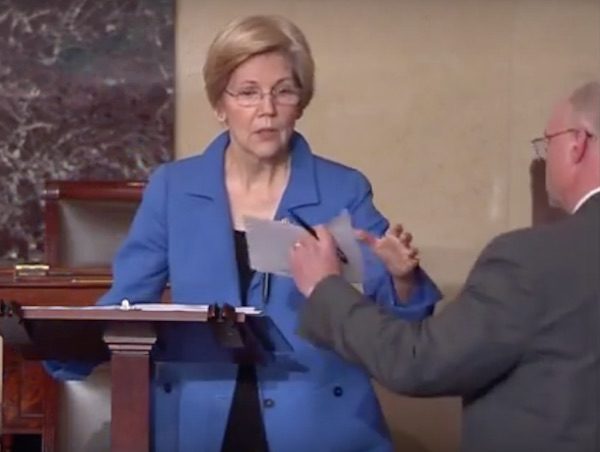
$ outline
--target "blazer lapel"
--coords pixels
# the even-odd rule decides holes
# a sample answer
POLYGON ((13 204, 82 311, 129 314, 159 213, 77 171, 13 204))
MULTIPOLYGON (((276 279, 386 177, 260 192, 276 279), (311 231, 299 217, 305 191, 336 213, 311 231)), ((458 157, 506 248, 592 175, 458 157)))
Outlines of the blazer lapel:
POLYGON ((280 220, 288 217, 289 211, 303 206, 319 204, 320 200, 319 188, 316 174, 315 163, 315 159, 307 142, 300 133, 295 132, 291 140, 291 171, 289 181, 279 206, 277 210, 275 219, 280 220))
POLYGON ((238 273, 234 246, 233 229, 229 205, 229 201, 226 191, 224 179, 224 154, 229 141, 229 136, 227 132, 223 132, 207 147, 200 161, 196 177, 190 180, 185 191, 187 196, 194 199, 194 208, 182 214, 189 216, 191 222, 195 223, 198 232, 190 243, 189 251, 200 260, 198 267, 209 273, 209 284, 199 290, 210 290, 213 301, 224 302, 234 305, 240 305, 240 294, 238 273))

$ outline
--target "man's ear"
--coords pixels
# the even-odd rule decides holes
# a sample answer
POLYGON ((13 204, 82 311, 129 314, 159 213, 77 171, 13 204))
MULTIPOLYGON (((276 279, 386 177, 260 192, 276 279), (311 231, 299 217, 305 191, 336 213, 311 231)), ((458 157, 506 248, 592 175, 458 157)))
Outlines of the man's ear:
POLYGON ((582 129, 576 132, 575 139, 572 147, 570 151, 571 158, 574 163, 579 163, 584 157, 586 153, 589 142, 590 135, 585 131, 588 129, 582 129))

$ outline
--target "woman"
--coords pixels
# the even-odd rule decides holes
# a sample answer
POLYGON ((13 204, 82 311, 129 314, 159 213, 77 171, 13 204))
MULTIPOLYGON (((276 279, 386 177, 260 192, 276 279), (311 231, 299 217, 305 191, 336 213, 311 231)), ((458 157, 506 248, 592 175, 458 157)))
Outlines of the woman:
MULTIPOLYGON (((350 213, 354 227, 381 236, 389 225, 372 204, 371 184, 357 171, 314 155, 305 139, 295 131, 296 120, 302 115, 313 94, 314 64, 309 47, 301 31, 284 17, 256 16, 234 21, 219 33, 209 49, 204 70, 207 96, 225 130, 200 155, 161 166, 152 176, 129 234, 114 262, 114 287, 99 301, 103 304, 118 303, 125 297, 134 302, 159 300, 166 283, 170 283, 172 299, 178 303, 211 303, 217 301, 255 306, 269 315, 295 350, 289 357, 261 366, 237 366, 216 358, 209 365, 159 366, 155 378, 155 450, 160 451, 389 451, 393 449, 380 409, 366 373, 345 362, 332 353, 315 348, 295 335, 297 308, 305 301, 290 278, 258 274, 249 269, 245 240, 243 216, 285 220, 292 211, 311 224, 326 223, 346 208, 350 213)), ((440 294, 411 258, 388 274, 379 253, 385 260, 385 243, 371 240, 364 247, 365 265, 364 291, 402 316, 416 319, 428 315, 440 294)), ((394 238, 402 251, 414 257, 409 238, 396 231, 382 240, 394 238)))

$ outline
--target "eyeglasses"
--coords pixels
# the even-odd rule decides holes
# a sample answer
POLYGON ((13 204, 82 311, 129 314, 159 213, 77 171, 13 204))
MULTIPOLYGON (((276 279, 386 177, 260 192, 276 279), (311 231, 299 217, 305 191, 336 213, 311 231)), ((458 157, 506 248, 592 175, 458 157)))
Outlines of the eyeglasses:
POLYGON ((225 92, 226 93, 234 98, 241 107, 254 107, 260 104, 266 95, 270 95, 275 103, 279 105, 290 106, 297 106, 300 101, 300 92, 297 88, 285 85, 283 86, 274 86, 270 91, 264 92, 257 87, 247 87, 235 92, 226 89, 225 92))
POLYGON ((556 137, 569 133, 584 132, 587 138, 594 137, 591 133, 586 130, 574 128, 570 128, 563 130, 534 139, 531 142, 532 145, 537 158, 545 160, 547 155, 549 145, 551 140, 556 137))

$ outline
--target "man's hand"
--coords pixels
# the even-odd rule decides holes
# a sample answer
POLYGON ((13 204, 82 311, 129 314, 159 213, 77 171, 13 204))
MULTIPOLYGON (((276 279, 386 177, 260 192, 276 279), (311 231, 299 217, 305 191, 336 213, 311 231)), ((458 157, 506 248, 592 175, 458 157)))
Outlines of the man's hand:
POLYGON ((316 226, 315 229, 318 239, 306 234, 299 240, 294 245, 290 251, 290 266, 294 280, 299 290, 304 296, 308 298, 317 284, 328 276, 341 274, 341 264, 336 253, 336 245, 335 240, 324 226, 316 226))

